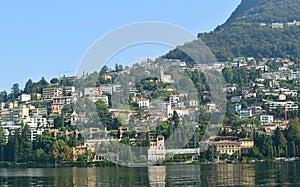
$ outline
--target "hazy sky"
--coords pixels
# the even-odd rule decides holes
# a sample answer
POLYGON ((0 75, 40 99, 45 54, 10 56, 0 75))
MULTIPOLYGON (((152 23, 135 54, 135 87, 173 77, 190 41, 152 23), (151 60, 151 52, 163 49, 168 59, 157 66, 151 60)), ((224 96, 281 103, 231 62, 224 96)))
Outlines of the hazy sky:
MULTIPOLYGON (((7 90, 9 93, 11 86, 15 83, 19 83, 22 89, 29 78, 37 82, 43 75, 48 81, 54 77, 59 77, 63 75, 75 75, 81 59, 90 46, 100 37, 121 26, 137 22, 150 21, 156 21, 165 22, 177 25, 186 29, 196 35, 200 32, 206 32, 211 31, 218 25, 223 23, 230 15, 240 2, 240 0, 188 0, 184 1, 174 0, 160 0, 144 1, 138 0, 116 1, 117 0, 105 1, 94 0, 86 1, 32 1, 30 0, 26 1, 0 1, 0 56, 1 74, 0 91, 7 90)), ((146 57, 155 57, 163 54, 170 49, 166 47, 146 45, 136 49, 132 48, 120 54, 118 54, 116 58, 111 60, 111 64, 118 63, 125 64, 131 61, 146 57)))

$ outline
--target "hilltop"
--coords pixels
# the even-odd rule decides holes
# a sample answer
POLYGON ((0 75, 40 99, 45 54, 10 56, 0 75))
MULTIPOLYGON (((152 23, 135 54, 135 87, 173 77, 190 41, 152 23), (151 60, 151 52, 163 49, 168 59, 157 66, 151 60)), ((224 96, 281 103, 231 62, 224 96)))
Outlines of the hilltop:
MULTIPOLYGON (((300 62, 300 46, 299 42, 300 36, 300 0, 242 0, 240 4, 224 24, 217 26, 215 30, 207 33, 199 33, 197 37, 205 42, 205 43, 211 50, 219 61, 225 61, 240 56, 260 58, 267 57, 271 58, 276 57, 285 58, 289 58, 298 63, 300 62)), ((169 58, 175 58, 189 62, 192 61, 187 56, 175 48, 163 57, 169 58)))

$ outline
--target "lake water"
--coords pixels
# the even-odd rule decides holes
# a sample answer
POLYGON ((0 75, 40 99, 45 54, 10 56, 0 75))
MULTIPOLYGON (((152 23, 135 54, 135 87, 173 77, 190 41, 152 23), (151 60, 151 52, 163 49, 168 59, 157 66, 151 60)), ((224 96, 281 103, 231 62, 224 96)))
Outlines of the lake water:
POLYGON ((142 168, 110 167, 88 168, 0 168, 0 186, 60 186, 64 187, 73 186, 158 186, 300 186, 300 162, 287 162, 285 163, 266 163, 244 164, 230 164, 208 165, 184 165, 162 166, 154 166, 142 168))

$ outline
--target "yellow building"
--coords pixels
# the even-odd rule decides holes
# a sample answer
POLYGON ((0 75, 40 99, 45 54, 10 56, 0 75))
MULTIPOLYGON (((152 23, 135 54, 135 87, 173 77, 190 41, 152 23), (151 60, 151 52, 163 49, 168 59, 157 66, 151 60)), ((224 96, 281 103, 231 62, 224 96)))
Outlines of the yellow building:
POLYGON ((213 142, 215 153, 223 154, 232 155, 235 153, 248 153, 249 150, 254 147, 254 140, 250 138, 234 139, 230 139, 226 138, 222 139, 222 137, 217 137, 220 138, 220 141, 217 141, 213 142))
POLYGON ((222 154, 233 155, 235 153, 239 153, 241 149, 240 148, 240 142, 236 141, 222 140, 223 141, 218 141, 214 142, 214 149, 216 153, 222 154))
POLYGON ((29 108, 25 105, 23 105, 22 108, 22 118, 24 121, 28 121, 27 120, 29 117, 29 108))
POLYGON ((248 150, 254 147, 254 140, 250 138, 245 138, 238 140, 240 141, 241 153, 247 153, 250 151, 248 150))
POLYGON ((103 80, 111 80, 112 78, 112 76, 108 74, 104 74, 101 76, 105 79, 103 80))

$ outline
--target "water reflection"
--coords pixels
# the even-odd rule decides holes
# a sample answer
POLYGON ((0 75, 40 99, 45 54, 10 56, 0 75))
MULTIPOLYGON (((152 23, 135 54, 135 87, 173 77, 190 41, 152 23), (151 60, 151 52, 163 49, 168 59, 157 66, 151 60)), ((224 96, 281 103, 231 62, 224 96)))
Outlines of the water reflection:
POLYGON ((101 186, 148 186, 152 187, 175 186, 262 186, 266 185, 273 186, 300 186, 300 162, 292 162, 290 163, 267 163, 245 164, 231 164, 209 165, 197 165, 153 166, 146 168, 107 167, 91 168, 0 168, 0 186, 88 186, 96 187, 101 186))
POLYGON ((150 187, 164 187, 166 183, 166 166, 149 166, 148 169, 148 173, 149 183, 150 187))

